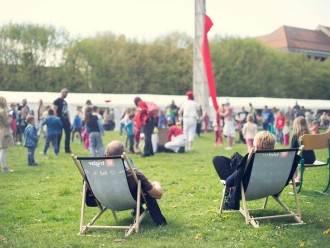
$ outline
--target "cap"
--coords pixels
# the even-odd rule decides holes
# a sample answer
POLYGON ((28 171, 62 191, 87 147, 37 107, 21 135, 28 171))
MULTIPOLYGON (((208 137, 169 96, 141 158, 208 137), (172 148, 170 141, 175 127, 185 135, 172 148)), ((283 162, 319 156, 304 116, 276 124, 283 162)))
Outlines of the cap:
POLYGON ((188 91, 187 90, 186 95, 193 95, 193 92, 192 91, 188 91))

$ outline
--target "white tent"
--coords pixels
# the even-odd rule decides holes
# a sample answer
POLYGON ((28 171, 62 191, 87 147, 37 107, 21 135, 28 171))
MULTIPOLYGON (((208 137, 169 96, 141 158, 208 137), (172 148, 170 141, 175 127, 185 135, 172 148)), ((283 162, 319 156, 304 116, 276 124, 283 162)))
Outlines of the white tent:
MULTIPOLYGON (((151 101, 155 103, 162 109, 171 103, 172 99, 179 107, 186 99, 186 95, 164 95, 142 94, 110 94, 88 93, 69 93, 66 99, 68 103, 72 119, 73 115, 78 106, 84 106, 87 100, 91 100, 94 105, 102 108, 106 107, 113 108, 115 112, 116 128, 117 130, 119 127, 119 121, 125 108, 134 106, 133 100, 136 96, 140 96, 144 101, 151 101), (111 102, 106 102, 107 100, 111 100, 111 102)), ((237 112, 240 110, 243 105, 247 110, 250 102, 255 109, 262 109, 266 105, 270 108, 275 107, 282 110, 286 110, 289 106, 292 107, 298 102, 300 106, 304 106, 306 110, 307 108, 314 112, 318 110, 330 110, 330 100, 306 99, 290 99, 276 98, 254 97, 217 97, 218 104, 229 102, 237 112)), ((27 99, 28 105, 32 110, 36 111, 37 109, 39 100, 42 99, 45 105, 51 105, 55 99, 59 97, 60 93, 58 92, 24 92, 0 91, 0 95, 5 97, 8 103, 21 103, 22 99, 27 99)), ((213 105, 211 99, 209 99, 210 111, 211 120, 214 116, 213 105)))

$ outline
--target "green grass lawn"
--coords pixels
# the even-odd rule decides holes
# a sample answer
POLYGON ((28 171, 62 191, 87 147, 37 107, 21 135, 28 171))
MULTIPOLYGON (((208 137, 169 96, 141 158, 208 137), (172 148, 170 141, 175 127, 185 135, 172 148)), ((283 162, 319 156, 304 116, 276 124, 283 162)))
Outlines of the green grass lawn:
MULTIPOLYGON (((329 247, 330 236, 322 233, 330 228, 329 196, 316 196, 313 190, 323 188, 327 179, 327 168, 306 169, 304 185, 301 193, 310 197, 300 197, 304 225, 284 225, 293 222, 291 218, 266 221, 260 221, 260 228, 256 229, 249 225, 245 225, 244 218, 239 212, 231 212, 220 215, 217 211, 219 206, 222 192, 222 186, 212 164, 212 157, 219 154, 229 156, 235 151, 245 155, 247 147, 243 144, 235 144, 233 151, 224 151, 225 145, 219 148, 213 146, 213 133, 207 133, 196 139, 193 151, 182 154, 157 154, 153 157, 141 158, 137 155, 131 156, 136 166, 145 173, 151 181, 156 180, 162 182, 164 195, 159 204, 169 224, 161 228, 155 227, 149 215, 142 221, 140 232, 124 239, 124 230, 89 230, 90 236, 78 236, 81 204, 82 179, 69 154, 63 153, 63 143, 60 155, 56 158, 51 149, 43 158, 39 154, 44 144, 44 138, 40 140, 35 156, 39 166, 33 167, 27 166, 27 149, 23 147, 16 147, 9 149, 7 159, 9 167, 15 171, 10 174, 0 173, 0 247, 303 247, 329 247)), ((293 196, 288 193, 292 190, 289 185, 284 191, 281 198, 289 207, 293 207, 293 196)), ((84 156, 89 155, 77 141, 71 147, 75 155, 84 156)), ((119 212, 119 223, 126 225, 131 221, 130 211, 119 212)), ((103 140, 105 144, 114 139, 125 140, 116 132, 107 132, 103 140)), ((273 214, 284 212, 271 198, 268 207, 273 214)), ((110 211, 99 220, 104 224, 115 224, 110 211)), ((317 152, 317 159, 324 160, 327 156, 327 152, 317 152)), ((249 207, 261 207, 261 201, 249 203, 249 207)), ((93 208, 87 208, 89 218, 97 211, 93 208)))

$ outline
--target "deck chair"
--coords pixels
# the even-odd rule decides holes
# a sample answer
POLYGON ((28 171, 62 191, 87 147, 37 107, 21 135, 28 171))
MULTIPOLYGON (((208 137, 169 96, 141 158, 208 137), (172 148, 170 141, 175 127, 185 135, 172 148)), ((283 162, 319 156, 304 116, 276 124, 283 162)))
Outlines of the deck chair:
POLYGON ((141 188, 141 181, 137 178, 130 160, 124 154, 120 156, 102 157, 76 157, 73 153, 71 156, 75 164, 83 179, 83 187, 82 202, 79 234, 81 235, 86 234, 88 229, 126 229, 125 236, 127 236, 134 232, 138 232, 140 224, 149 209, 146 209, 140 216, 140 211, 141 195, 144 199, 144 194, 141 188), (97 221, 107 209, 111 210, 115 221, 117 221, 116 211, 131 210, 136 207, 136 217, 133 225, 125 226, 98 226, 93 224, 97 221), (95 201, 99 211, 90 221, 88 224, 85 224, 86 196, 86 192, 89 188, 95 197, 95 201), (136 200, 132 197, 126 176, 125 165, 131 170, 138 187, 136 200))
MULTIPOLYGON (((245 218, 245 223, 247 224, 251 223, 255 228, 259 228, 258 220, 288 217, 293 217, 297 223, 302 224, 303 222, 301 218, 301 211, 295 185, 293 183, 293 189, 296 208, 296 212, 294 212, 279 199, 281 193, 284 188, 292 178, 292 176, 297 166, 297 159, 294 163, 298 149, 281 149, 279 150, 260 150, 256 151, 252 150, 247 160, 240 185, 241 193, 241 198, 243 207, 240 207, 240 213, 242 213, 245 218), (271 216, 252 217, 249 212, 257 209, 247 209, 247 201, 251 201, 265 198, 265 199, 262 209, 265 209, 268 201, 269 195, 273 197, 277 203, 285 209, 287 213, 271 216)), ((224 206, 225 192, 225 188, 224 186, 223 195, 219 211, 222 213, 224 206)), ((220 181, 225 185, 226 181, 222 180, 220 181)))
POLYGON ((303 182, 303 177, 304 169, 307 168, 313 168, 323 166, 328 166, 328 181, 326 186, 324 190, 317 191, 317 192, 322 193, 326 193, 329 188, 330 180, 330 134, 306 134, 302 136, 301 145, 302 146, 304 150, 311 150, 328 149, 328 156, 326 162, 319 161, 317 160, 312 164, 306 164, 304 161, 303 153, 302 152, 300 163, 300 168, 301 176, 300 174, 301 179, 299 187, 297 192, 298 194, 301 190, 303 182))

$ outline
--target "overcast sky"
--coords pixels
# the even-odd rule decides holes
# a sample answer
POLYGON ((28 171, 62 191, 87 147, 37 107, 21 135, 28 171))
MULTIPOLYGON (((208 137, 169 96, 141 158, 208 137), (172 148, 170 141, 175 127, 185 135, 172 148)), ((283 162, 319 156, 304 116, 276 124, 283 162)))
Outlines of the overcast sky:
MULTIPOLYGON (((194 36, 194 0, 64 0, 0 0, 0 25, 6 24, 10 22, 17 23, 33 23, 51 25, 64 28, 75 36, 86 36, 93 35, 99 32, 110 31, 117 35, 122 34, 129 38, 136 38, 140 40, 152 40, 157 37, 175 31, 184 32, 191 36, 194 36)), ((210 36, 216 35, 227 36, 252 37, 270 33, 283 25, 291 26, 309 29, 315 29, 319 24, 330 27, 330 0, 206 0, 206 12, 213 21, 214 25, 209 33, 210 36)))

